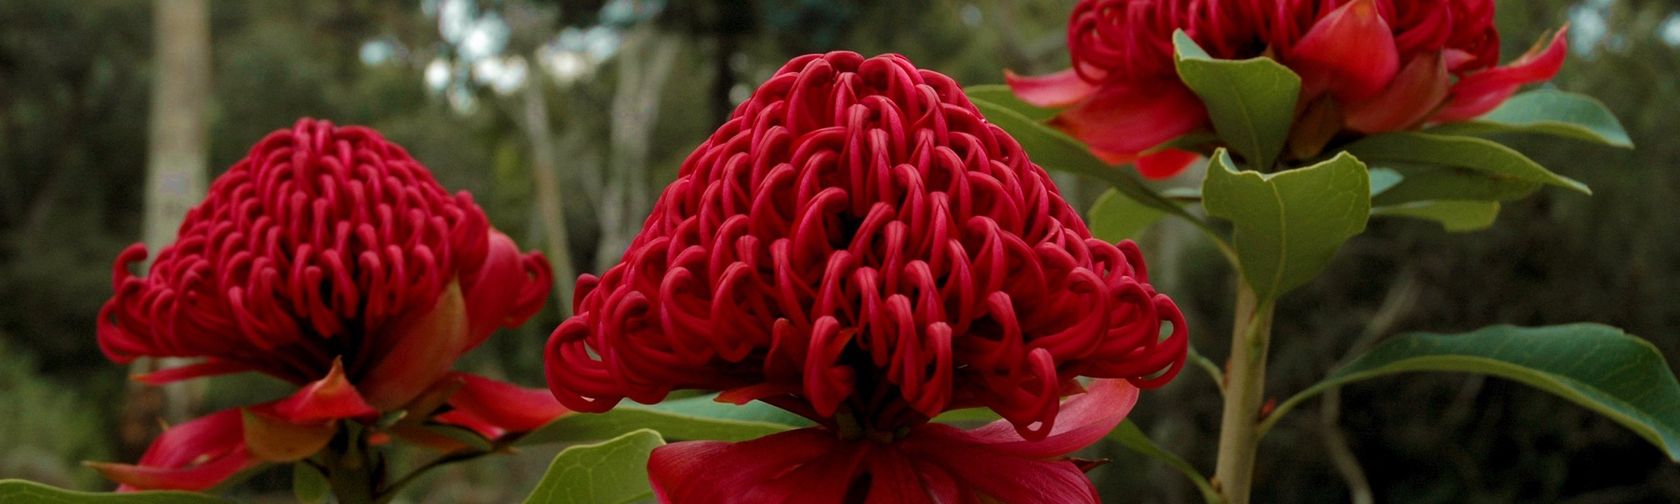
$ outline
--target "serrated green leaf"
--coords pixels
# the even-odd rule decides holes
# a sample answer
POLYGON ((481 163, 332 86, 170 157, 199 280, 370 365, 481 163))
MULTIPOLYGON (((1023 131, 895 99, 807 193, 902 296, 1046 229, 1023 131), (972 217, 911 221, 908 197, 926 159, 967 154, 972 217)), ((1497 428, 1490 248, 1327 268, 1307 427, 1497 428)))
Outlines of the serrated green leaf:
POLYGON ((739 406, 715 401, 715 394, 666 401, 655 405, 623 403, 608 412, 599 414, 577 413, 563 416, 520 439, 517 444, 526 445, 556 442, 569 442, 605 439, 643 428, 653 429, 669 439, 738 441, 756 438, 812 424, 808 420, 761 402, 754 402, 739 406))
POLYGON ((1419 201, 1451 200, 1460 201, 1511 201, 1531 195, 1541 186, 1537 183, 1505 178, 1493 178, 1472 170, 1437 166, 1394 166, 1383 168, 1401 174, 1401 179, 1390 187, 1373 195, 1373 206, 1390 206, 1419 201))
POLYGON ((560 452, 552 462, 541 481, 526 500, 525 504, 617 504, 640 501, 652 497, 652 490, 648 480, 647 463, 652 450, 666 443, 654 430, 640 429, 600 443, 571 446, 560 452))
POLYGON ((1345 153, 1313 166, 1271 174, 1236 170, 1230 157, 1222 150, 1215 153, 1203 186, 1203 205, 1210 215, 1230 221, 1234 225, 1233 243, 1245 283, 1263 300, 1275 299, 1282 294, 1311 280, 1328 262, 1344 241, 1364 230, 1370 209, 1369 180, 1365 164, 1345 153))
POLYGON ((1205 476, 1183 459, 1176 455, 1159 447, 1129 418, 1108 434, 1107 438, 1115 441, 1133 451, 1159 460, 1187 477, 1200 491, 1205 502, 1215 504, 1223 501, 1205 476))
POLYGON ((974 85, 964 89, 964 93, 972 100, 983 100, 989 103, 1004 107, 1036 122, 1046 121, 1057 115, 1058 110, 1037 107, 1020 100, 1007 85, 999 84, 974 85))
POLYGON ((1446 124, 1430 128, 1427 132, 1450 135, 1471 135, 1497 133, 1531 133, 1570 138, 1622 148, 1632 148, 1633 144, 1624 128, 1611 111, 1601 102, 1589 96, 1552 89, 1542 89, 1516 95, 1488 114, 1470 121, 1446 124))
POLYGON ((1301 392, 1279 405, 1262 429, 1305 400, 1327 390, 1358 381, 1404 372, 1419 371, 1465 372, 1485 374, 1518 381, 1556 395, 1593 410, 1630 429, 1664 451, 1671 460, 1680 461, 1680 384, 1660 352, 1650 343, 1608 325, 1582 324, 1529 328, 1501 325, 1457 335, 1422 333, 1407 334, 1385 342, 1330 375, 1325 380, 1301 392))
POLYGON ((195 504, 223 504, 230 502, 211 495, 187 492, 171 491, 152 491, 113 493, 83 492, 62 489, 30 481, 12 479, 0 480, 0 504, 195 504))
POLYGON ((1485 139, 1462 136, 1451 136, 1411 132, 1398 132, 1370 136, 1349 145, 1345 151, 1367 162, 1376 164, 1403 163, 1461 168, 1478 172, 1491 178, 1512 180, 1558 186, 1591 195, 1591 190, 1583 183, 1552 172, 1515 150, 1485 139))
POLYGON ((300 462, 293 464, 292 479, 292 488, 294 497, 301 503, 312 504, 324 503, 330 491, 330 484, 325 476, 315 467, 307 463, 300 462))
POLYGON ((1161 211, 1141 204, 1111 188, 1102 194, 1087 213, 1091 233, 1097 238, 1110 242, 1118 242, 1125 239, 1132 239, 1165 216, 1161 211))
POLYGON ((1374 207, 1370 213, 1374 216, 1403 217, 1435 221, 1443 226, 1448 232, 1464 232, 1484 229, 1494 224, 1500 209, 1499 202, 1483 201, 1419 201, 1390 206, 1374 207))
POLYGON ((1300 78, 1286 67, 1269 58, 1260 57, 1243 60, 1224 60, 1212 58, 1182 30, 1177 30, 1173 36, 1177 70, 1182 81, 1200 97, 1219 136, 1253 168, 1268 171, 1283 148, 1290 132, 1301 84, 1300 78))

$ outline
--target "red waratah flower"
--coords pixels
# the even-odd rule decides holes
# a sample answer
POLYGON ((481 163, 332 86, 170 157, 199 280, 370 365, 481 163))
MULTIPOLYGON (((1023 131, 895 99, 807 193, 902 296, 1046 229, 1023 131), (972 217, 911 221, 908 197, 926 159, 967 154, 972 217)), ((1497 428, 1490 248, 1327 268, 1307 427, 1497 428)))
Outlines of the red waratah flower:
POLYGON ((1038 77, 1005 76, 1020 99, 1041 107, 1064 108, 1053 123, 1088 144, 1093 151, 1111 162, 1136 161, 1141 174, 1157 179, 1177 174, 1195 156, 1170 149, 1156 149, 1163 143, 1208 125, 1206 111, 1196 96, 1179 79, 1174 68, 1172 34, 1181 28, 1212 56, 1231 60, 1267 55, 1286 65, 1302 76, 1302 111, 1321 99, 1333 101, 1341 127, 1314 125, 1317 130, 1373 133, 1413 128, 1422 124, 1468 120, 1494 109, 1524 84, 1548 80, 1560 69, 1567 52, 1564 29, 1507 66, 1497 66, 1501 44, 1494 23, 1494 0, 1081 0, 1072 13, 1067 40, 1073 64, 1069 70, 1038 77))
POLYGON ((1173 301, 1151 289, 1136 245, 1098 241, 1011 136, 982 117, 953 80, 892 54, 865 59, 850 51, 797 57, 779 70, 685 161, 618 266, 579 280, 575 315, 557 328, 548 345, 548 381, 559 402, 575 410, 603 412, 625 398, 651 404, 675 389, 720 390, 720 400, 739 403, 760 400, 808 417, 820 425, 743 443, 685 442, 658 448, 650 460, 650 475, 661 500, 686 503, 868 500, 872 502, 974 502, 982 496, 1011 503, 1096 502, 1093 486, 1065 455, 1097 440, 1125 417, 1141 387, 1155 387, 1175 377, 1186 355, 1186 326, 1173 301), (942 411, 987 406, 1005 419, 972 432, 927 422, 942 411), (1066 404, 1060 398, 1081 391, 1077 376, 1101 377, 1066 404))
POLYGON ((98 337, 106 356, 121 364, 142 356, 203 358, 202 362, 135 377, 148 384, 254 370, 300 386, 292 397, 252 407, 222 411, 167 429, 136 464, 93 464, 107 476, 129 488, 205 489, 260 462, 297 460, 315 453, 332 437, 340 420, 374 421, 382 412, 408 409, 415 422, 426 419, 444 402, 450 406, 433 420, 471 428, 492 438, 507 432, 528 430, 564 411, 548 394, 449 371, 455 360, 501 327, 514 327, 536 313, 546 300, 551 278, 546 260, 538 253, 521 254, 510 238, 493 229, 467 193, 448 194, 406 151, 369 129, 304 119, 291 129, 273 132, 252 148, 247 157, 215 180, 205 200, 187 214, 175 242, 161 251, 145 277, 131 275, 129 266, 147 256, 143 245, 133 245, 118 257, 114 269, 115 295, 101 309, 98 337))

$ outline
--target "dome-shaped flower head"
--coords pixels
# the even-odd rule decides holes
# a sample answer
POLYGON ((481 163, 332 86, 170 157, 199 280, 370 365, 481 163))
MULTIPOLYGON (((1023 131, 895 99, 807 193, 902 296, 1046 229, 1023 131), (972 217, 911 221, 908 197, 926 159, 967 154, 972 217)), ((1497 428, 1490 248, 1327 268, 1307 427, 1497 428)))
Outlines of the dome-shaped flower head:
POLYGON ((620 262, 600 276, 579 279, 574 316, 556 329, 548 344, 548 384, 564 406, 581 411, 606 411, 624 398, 652 404, 676 389, 718 390, 722 401, 760 400, 808 417, 820 425, 739 444, 688 441, 659 448, 650 461, 651 478, 662 499, 675 502, 838 501, 848 495, 874 502, 970 502, 981 495, 1007 502, 1095 502, 1094 490, 1075 465, 1059 458, 1102 437, 1128 412, 1139 390, 1172 380, 1186 357, 1186 329, 1177 306, 1150 287, 1138 247, 1095 240, 1079 217, 1010 135, 985 120, 950 77, 917 68, 901 56, 836 52, 793 59, 769 79, 687 158, 620 262), (965 407, 989 407, 1005 419, 974 432, 927 422, 942 412, 965 407), (1064 404, 1063 396, 1081 391, 1078 376, 1102 378, 1064 404))
POLYGON ((1212 56, 1223 59, 1271 57, 1302 76, 1301 114, 1317 124, 1297 125, 1298 129, 1359 134, 1408 129, 1424 124, 1467 120, 1494 109, 1524 84, 1548 80, 1560 69, 1567 52, 1563 31, 1506 66, 1498 66, 1500 39, 1494 24, 1494 0, 1080 0, 1071 16, 1067 39, 1073 67, 1042 77, 1005 76, 1020 99, 1040 107, 1063 108, 1053 123, 1088 144, 1095 153, 1113 162, 1135 161, 1143 175, 1158 178, 1175 175, 1195 156, 1162 147, 1163 143, 1208 126, 1207 113, 1197 97, 1179 79, 1174 66, 1172 34, 1181 28, 1212 56))
POLYGON ((306 119, 262 139, 243 159, 213 182, 207 197, 187 214, 175 242, 160 251, 145 276, 134 276, 129 268, 146 257, 144 245, 134 245, 119 255, 114 270, 115 295, 101 309, 98 337, 102 350, 114 362, 127 363, 141 356, 203 358, 197 363, 137 377, 152 384, 208 375, 255 371, 299 385, 297 394, 276 402, 214 414, 177 426, 161 436, 137 465, 97 464, 110 477, 133 487, 202 489, 260 461, 294 460, 311 454, 329 439, 339 419, 369 421, 383 412, 404 410, 423 420, 446 399, 454 408, 446 418, 484 432, 530 429, 539 420, 514 418, 483 406, 525 398, 532 415, 552 417, 561 410, 553 401, 531 403, 517 387, 449 372, 455 360, 499 328, 517 326, 544 304, 552 277, 540 253, 522 254, 508 237, 493 229, 467 192, 449 194, 408 152, 369 129, 306 119))

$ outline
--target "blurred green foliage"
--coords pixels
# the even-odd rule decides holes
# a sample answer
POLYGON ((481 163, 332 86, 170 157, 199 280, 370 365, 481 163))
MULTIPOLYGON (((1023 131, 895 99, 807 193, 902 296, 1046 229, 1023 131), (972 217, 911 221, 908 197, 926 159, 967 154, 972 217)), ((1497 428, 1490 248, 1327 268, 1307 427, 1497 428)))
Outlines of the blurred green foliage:
POLYGON ((0 404, 0 445, 7 448, 0 452, 0 475, 27 479, 63 487, 98 485, 99 477, 80 467, 79 460, 109 458, 109 441, 103 432, 101 418, 86 414, 97 409, 86 395, 65 393, 61 379, 41 375, 37 361, 31 354, 10 348, 4 339, 0 339, 0 396, 5 398, 0 404))
MULTIPOLYGON (((1516 138, 1514 144, 1544 164, 1594 187, 1593 198, 1555 190, 1506 207, 1493 229, 1466 235, 1444 233, 1436 224, 1382 220, 1347 245, 1321 278, 1284 298, 1279 308, 1270 395, 1285 396, 1316 381, 1371 329, 1383 336, 1410 330, 1459 331, 1497 323, 1604 322, 1650 339, 1675 363, 1680 355, 1680 246, 1673 237, 1680 212, 1680 143, 1669 139, 1680 115, 1680 52, 1660 36, 1680 7, 1666 0, 1500 1, 1505 54, 1511 59, 1545 31, 1573 20, 1576 46, 1556 86, 1601 98, 1623 119, 1639 148, 1623 151, 1562 141, 1516 138)), ((0 2, 0 448, 0 477, 22 476, 80 488, 107 488, 77 461, 138 456, 116 434, 125 393, 125 368, 106 362, 94 342, 94 316, 108 294, 111 262, 121 248, 139 239, 151 64, 150 2, 136 0, 0 2)), ((521 129, 520 101, 483 85, 468 89, 478 106, 463 111, 426 85, 426 65, 456 50, 440 37, 436 15, 412 2, 259 0, 214 3, 210 160, 214 174, 233 164, 263 135, 308 115, 375 127, 431 168, 446 187, 471 191, 497 225, 529 249, 542 243, 532 202, 530 148, 521 129), (359 51, 376 39, 401 49, 384 62, 364 63, 359 51)), ((1348 496, 1329 456, 1326 433, 1339 433, 1362 466, 1379 502, 1680 502, 1680 470, 1635 435, 1566 402, 1508 382, 1451 375, 1412 375, 1356 385, 1342 392, 1339 422, 1299 413, 1279 424, 1260 453, 1258 502, 1344 502, 1348 496)), ((1063 32, 1071 1, 669 0, 657 16, 632 27, 680 38, 672 79, 657 94, 643 185, 656 191, 744 94, 794 54, 843 48, 865 53, 897 52, 968 85, 999 82, 1004 68, 1032 74, 1066 67, 1063 32)), ((594 270, 603 233, 594 186, 612 175, 614 109, 621 59, 610 58, 577 80, 543 88, 558 141, 573 261, 580 271, 594 270)), ((1193 231, 1168 223, 1144 236, 1156 286, 1175 297, 1191 319, 1193 344, 1219 362, 1229 324, 1231 273, 1193 231)), ((1143 399, 1133 418, 1158 442, 1204 470, 1212 468, 1219 404, 1215 387, 1205 376, 1192 372, 1143 399)), ((419 502, 500 502, 520 498, 534 483, 553 451, 538 451, 444 470, 406 499, 419 502)), ((507 50, 526 54, 557 31, 598 26, 613 1, 480 1, 473 5, 502 15, 515 30, 507 50)), ((1116 460, 1092 474, 1106 497, 1125 502, 1192 502, 1197 491, 1172 470, 1112 445, 1096 450, 1116 460)), ((559 313, 551 308, 520 329, 503 331, 462 366, 539 385, 542 346, 559 313)), ((209 386, 202 407, 222 407, 273 398, 278 390, 235 380, 209 386)), ((1070 199, 1083 209, 1101 193, 1101 184, 1059 177, 1070 199)), ((251 493, 286 496, 285 471, 255 477, 251 493)))

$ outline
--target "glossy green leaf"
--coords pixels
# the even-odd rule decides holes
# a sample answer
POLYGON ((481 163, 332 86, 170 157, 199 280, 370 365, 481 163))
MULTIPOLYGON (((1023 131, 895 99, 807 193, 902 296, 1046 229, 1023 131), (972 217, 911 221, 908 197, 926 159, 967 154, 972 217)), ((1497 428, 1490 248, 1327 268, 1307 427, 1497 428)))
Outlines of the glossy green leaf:
POLYGON ((294 497, 301 503, 312 504, 325 503, 330 492, 330 484, 325 476, 315 467, 307 463, 300 462, 293 464, 292 479, 292 488, 294 497))
POLYGON ((972 100, 982 100, 992 104, 1004 107, 1036 122, 1046 121, 1054 117, 1058 112, 1057 110, 1037 107, 1020 100, 1007 85, 999 84, 975 85, 964 89, 965 94, 972 100))
POLYGON ((1485 139, 1462 136, 1451 136, 1410 132, 1399 132, 1371 136, 1349 145, 1346 151, 1367 162, 1376 164, 1399 163, 1453 167, 1472 170, 1491 178, 1514 180, 1562 187, 1590 195, 1591 191, 1585 184, 1552 172, 1515 150, 1485 139))
POLYGON ((1484 229, 1494 224, 1500 209, 1500 203, 1488 201, 1419 201, 1390 206, 1374 207, 1371 212, 1372 216, 1403 217, 1435 221, 1443 226, 1448 232, 1464 232, 1484 229))
POLYGON ((1233 243, 1244 280, 1261 299, 1272 299, 1311 280, 1329 261, 1345 240, 1363 231, 1370 211, 1369 179, 1366 166, 1357 159, 1344 153, 1317 165, 1271 174, 1236 170, 1229 156, 1222 150, 1215 153, 1203 186, 1204 206, 1210 215, 1230 221, 1234 227, 1233 243))
POLYGON ((1201 220, 1191 215, 1178 205, 1146 186, 1132 175, 1129 170, 1105 163, 1091 154, 1087 148, 1077 140, 1008 108, 982 99, 972 99, 973 103, 985 116, 987 120, 1007 131, 1026 151, 1031 161, 1043 168, 1088 176, 1107 182, 1127 196, 1147 206, 1200 223, 1201 220))
POLYGON ((1161 448, 1152 441, 1133 421, 1128 419, 1111 432, 1107 437, 1135 452, 1157 459, 1186 476, 1200 491, 1204 500, 1211 504, 1223 501, 1205 476, 1183 459, 1175 454, 1161 448))
POLYGON ((647 463, 652 450, 666 444, 657 432, 646 429, 633 431, 600 443, 571 446, 560 452, 550 465, 541 481, 526 500, 525 504, 617 504, 641 501, 652 497, 652 490, 648 480, 647 463))
POLYGON ((202 504, 221 504, 229 502, 214 496, 188 492, 166 491, 155 491, 112 493, 86 492, 66 490, 30 481, 12 479, 0 480, 0 504, 202 504))
POLYGON ((808 420, 761 402, 738 405, 716 402, 714 394, 671 400, 653 405, 622 403, 609 412, 597 414, 576 413, 563 416, 520 439, 518 444, 525 445, 555 442, 572 442, 604 439, 645 428, 660 432, 665 438, 683 440, 715 440, 738 441, 756 438, 812 424, 808 420))
POLYGON ((1373 194, 1373 206, 1392 206, 1411 202, 1444 200, 1465 201, 1512 201, 1531 195, 1541 186, 1537 183, 1505 178, 1493 178, 1472 170, 1439 166, 1406 166, 1396 165, 1373 171, 1373 178, 1378 170, 1387 170, 1400 174, 1401 178, 1384 190, 1373 194))
POLYGON ((1617 147, 1632 148, 1633 144, 1626 131, 1611 111, 1601 102, 1589 96, 1552 89, 1542 89, 1516 95, 1488 114, 1467 122, 1451 123, 1431 128, 1428 132, 1453 135, 1500 133, 1534 133, 1575 139, 1617 147))
POLYGON ((1088 212, 1088 221, 1091 233, 1096 237, 1105 241, 1114 242, 1133 238, 1160 220, 1165 214, 1159 210, 1143 205, 1111 188, 1102 194, 1088 212))
POLYGON ((1559 396, 1604 415, 1631 430, 1663 450, 1671 460, 1680 461, 1680 384, 1660 352, 1652 344, 1608 325, 1582 324, 1529 328, 1500 325, 1458 335, 1414 333, 1389 340, 1279 405, 1262 429, 1266 429, 1281 416, 1306 399, 1330 389, 1358 381, 1409 371, 1435 371, 1480 373, 1518 381, 1559 396))
POLYGON ((1243 60, 1224 60, 1212 58, 1181 29, 1174 33, 1177 71, 1182 81, 1200 97, 1219 136, 1252 168, 1268 171, 1284 146, 1291 128, 1301 84, 1301 78, 1271 58, 1260 57, 1243 60))

